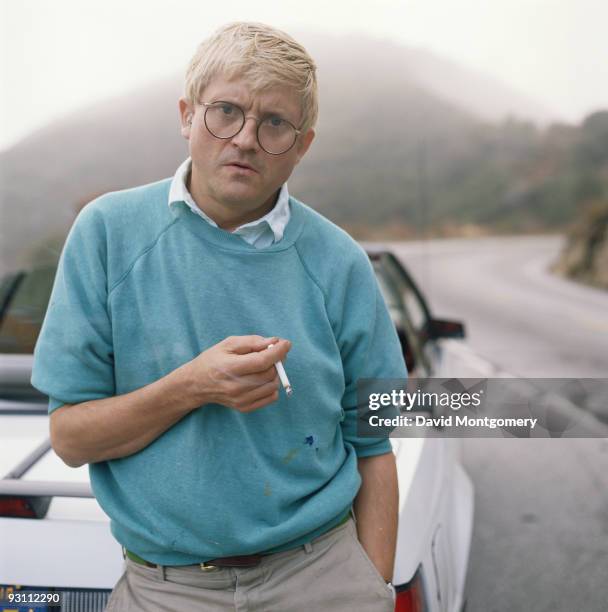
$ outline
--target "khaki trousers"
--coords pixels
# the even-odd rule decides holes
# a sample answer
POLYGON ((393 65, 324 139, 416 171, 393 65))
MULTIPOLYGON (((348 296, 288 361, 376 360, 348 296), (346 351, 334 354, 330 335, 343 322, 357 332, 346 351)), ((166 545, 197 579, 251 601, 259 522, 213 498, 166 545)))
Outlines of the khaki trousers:
POLYGON ((295 549, 264 556, 260 564, 252 568, 223 568, 203 573, 198 566, 160 566, 149 568, 126 558, 124 572, 115 586, 105 612, 190 612, 194 611, 225 612, 394 612, 393 594, 363 549, 357 537, 355 522, 350 517, 347 522, 306 544, 295 549))

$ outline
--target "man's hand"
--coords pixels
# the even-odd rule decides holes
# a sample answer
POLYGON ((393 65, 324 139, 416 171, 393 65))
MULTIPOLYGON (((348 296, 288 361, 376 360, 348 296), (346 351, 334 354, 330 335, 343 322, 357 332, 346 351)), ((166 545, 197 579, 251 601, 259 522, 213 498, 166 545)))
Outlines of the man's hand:
POLYGON ((251 412, 279 400, 279 379, 274 363, 285 358, 292 345, 289 341, 253 335, 248 336, 232 336, 227 338, 203 352, 187 364, 192 394, 200 399, 200 404, 215 403, 244 412, 251 412), (269 344, 275 345, 267 350, 269 344))

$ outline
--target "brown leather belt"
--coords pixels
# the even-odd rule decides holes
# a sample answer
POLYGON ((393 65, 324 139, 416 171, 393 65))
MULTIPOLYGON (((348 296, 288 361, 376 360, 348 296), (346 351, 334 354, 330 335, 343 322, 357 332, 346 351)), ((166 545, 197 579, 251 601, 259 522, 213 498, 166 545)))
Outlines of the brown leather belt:
MULTIPOLYGON (((210 571, 217 568, 224 567, 252 567, 256 566, 260 563, 263 556, 262 554, 255 554, 251 555, 235 556, 212 559, 206 562, 198 564, 203 571, 210 571)), ((125 555, 138 564, 144 565, 150 568, 156 568, 157 564, 152 563, 143 559, 134 553, 125 549, 125 555)))
POLYGON ((254 554, 252 555, 236 556, 213 559, 200 565, 203 570, 207 567, 253 567, 257 565, 261 562, 263 555, 261 554, 254 554))

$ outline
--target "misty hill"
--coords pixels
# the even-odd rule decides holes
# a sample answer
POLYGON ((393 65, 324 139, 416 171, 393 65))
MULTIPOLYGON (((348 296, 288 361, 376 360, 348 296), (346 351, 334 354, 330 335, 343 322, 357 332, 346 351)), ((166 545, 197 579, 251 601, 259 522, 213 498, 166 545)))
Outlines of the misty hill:
MULTIPOLYGON (((438 223, 494 223, 504 213, 521 207, 522 185, 505 200, 505 188, 512 173, 534 156, 538 135, 533 124, 510 121, 496 129, 480 119, 480 113, 464 109, 461 83, 466 70, 427 56, 428 74, 420 75, 421 52, 386 42, 349 37, 342 39, 318 36, 304 41, 318 63, 321 107, 316 141, 288 183, 293 194, 339 223, 359 226, 390 225, 412 231, 438 223), (439 77, 429 75, 434 66, 439 77), (438 94, 437 81, 444 83, 438 94)), ((0 155, 0 212, 2 220, 1 261, 4 270, 29 261, 55 258, 78 208, 98 194, 170 176, 187 154, 186 144, 178 132, 177 98, 181 87, 181 75, 80 111, 39 131, 0 155)), ((466 84, 475 82, 485 100, 501 97, 507 109, 507 89, 473 75, 466 84)), ((514 94, 514 108, 525 112, 523 100, 514 94)), ((531 117, 539 110, 531 106, 531 117)))
MULTIPOLYGON (((295 37, 302 40, 313 56, 324 59, 343 54, 347 49, 351 60, 351 67, 361 65, 361 75, 366 75, 385 67, 393 78, 404 76, 428 92, 482 119, 489 121, 501 121, 509 117, 529 120, 539 124, 548 124, 557 117, 555 111, 546 107, 527 95, 519 92, 498 79, 466 67, 423 48, 404 46, 388 40, 367 38, 352 34, 331 37, 315 32, 303 31, 295 37)), ((325 67, 320 61, 320 71, 333 66, 329 61, 325 67)))

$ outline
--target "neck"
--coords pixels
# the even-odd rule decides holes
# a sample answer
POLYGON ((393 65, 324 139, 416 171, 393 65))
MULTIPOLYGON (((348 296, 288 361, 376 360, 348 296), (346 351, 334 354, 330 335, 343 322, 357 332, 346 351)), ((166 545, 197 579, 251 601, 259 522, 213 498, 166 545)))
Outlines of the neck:
POLYGON ((187 178, 186 185, 190 194, 199 208, 207 215, 222 229, 232 232, 238 227, 246 223, 253 221, 262 217, 273 209, 278 198, 279 189, 264 202, 259 205, 244 211, 238 210, 238 205, 226 204, 211 197, 197 186, 191 179, 191 173, 189 173, 187 178))

